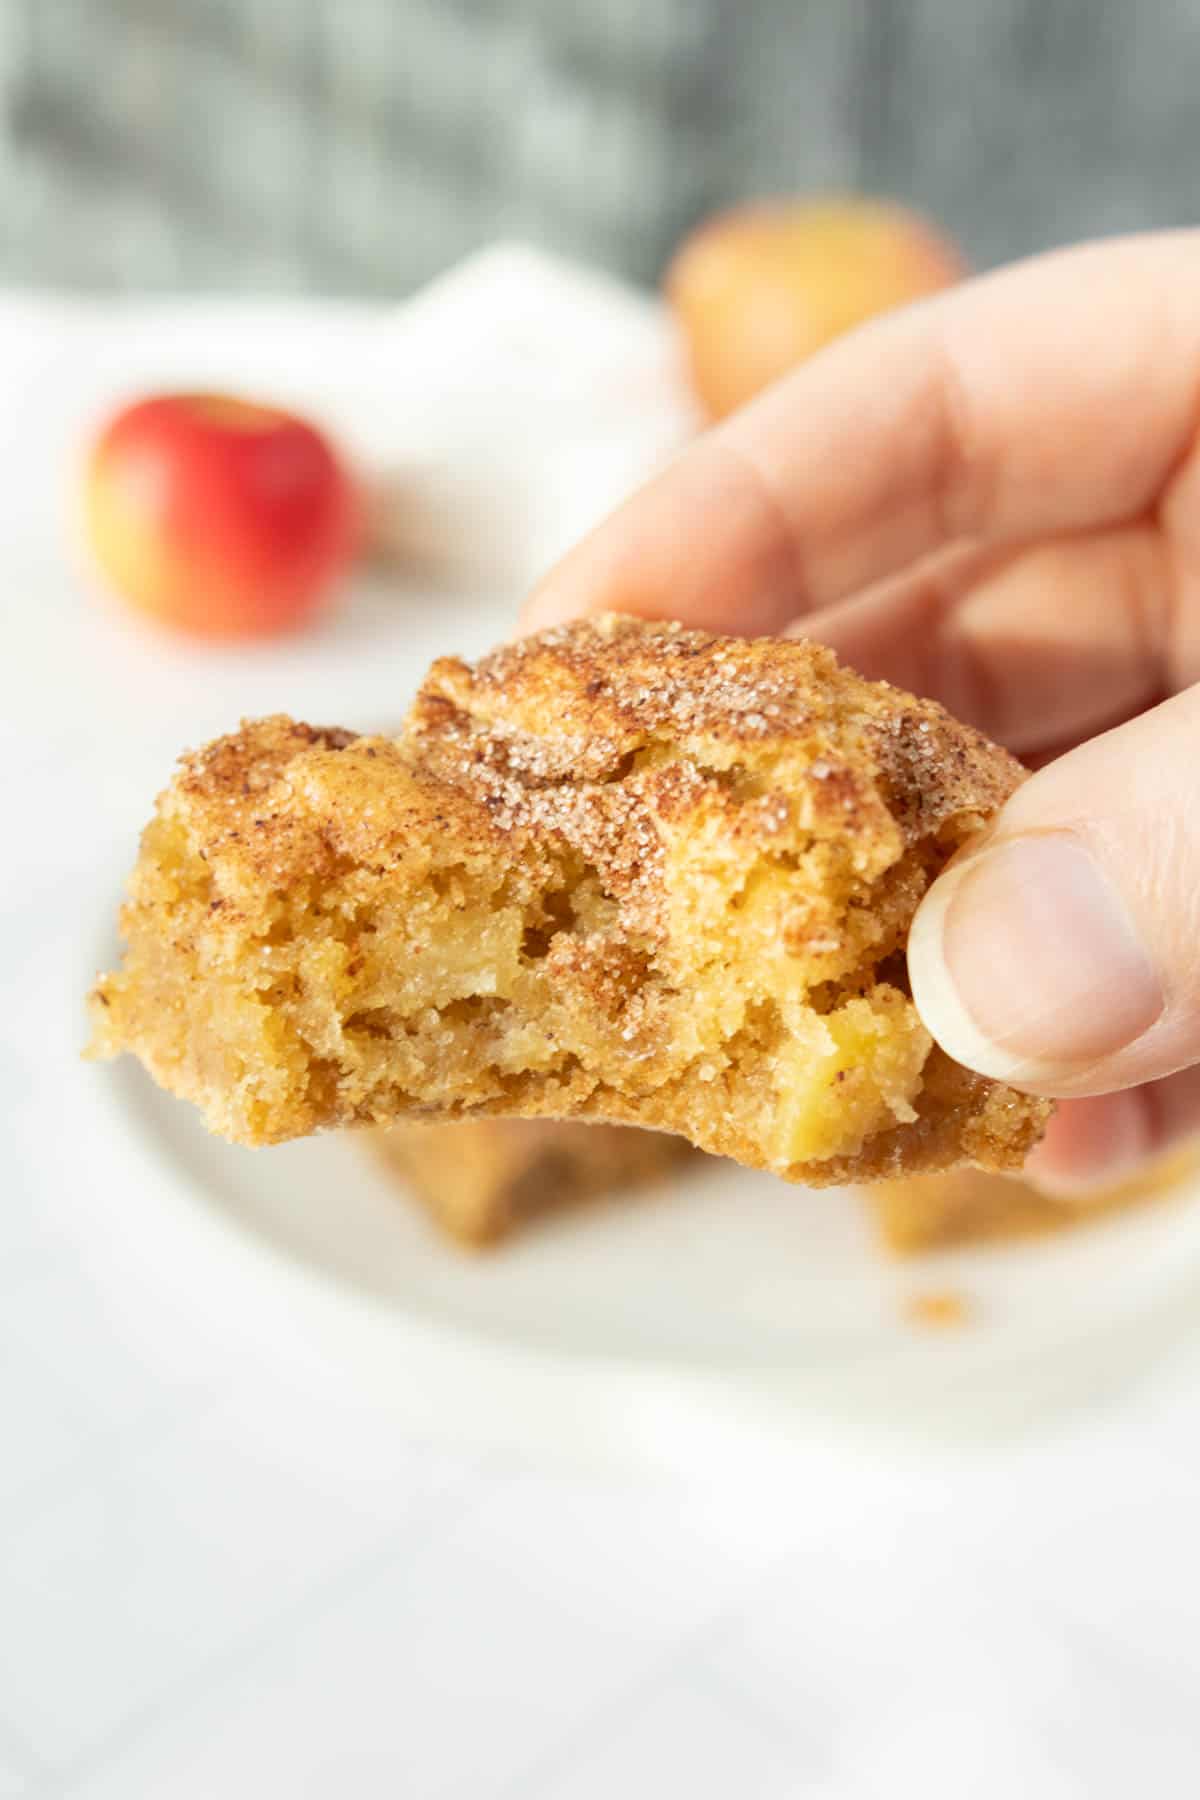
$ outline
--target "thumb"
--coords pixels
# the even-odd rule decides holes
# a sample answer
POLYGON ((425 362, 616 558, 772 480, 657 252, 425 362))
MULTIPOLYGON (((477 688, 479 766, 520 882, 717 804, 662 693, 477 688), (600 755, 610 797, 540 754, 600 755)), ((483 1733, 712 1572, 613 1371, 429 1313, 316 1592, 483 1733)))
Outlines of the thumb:
POLYGON ((907 952, 913 997, 926 1025, 951 1056, 973 1069, 1044 1095, 1093 1095, 1156 1079, 1200 1061, 1200 685, 1078 748, 1031 777, 1010 800, 986 839, 935 881, 914 919, 907 952))

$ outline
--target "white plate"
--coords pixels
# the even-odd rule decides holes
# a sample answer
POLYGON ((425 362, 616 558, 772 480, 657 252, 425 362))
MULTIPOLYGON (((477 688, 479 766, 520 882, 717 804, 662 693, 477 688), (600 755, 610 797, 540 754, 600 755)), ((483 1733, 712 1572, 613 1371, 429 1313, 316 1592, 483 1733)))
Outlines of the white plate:
MULTIPOLYGON (((9 483, 0 505, 13 594, 36 597, 12 608, 4 632, 11 679, 3 718, 9 839, 31 862, 7 905, 2 945, 10 1043, 0 1031, 5 1131, 47 1211, 56 1207, 98 1258, 115 1238, 139 1260, 137 1279, 168 1290, 252 1355, 291 1356, 301 1373, 309 1361, 432 1426, 465 1437, 712 1462, 731 1436, 814 1445, 846 1422, 952 1436, 1027 1420, 1055 1397, 1092 1394, 1146 1361, 1184 1317, 1200 1272, 1200 1204, 1166 1203, 1051 1241, 894 1264, 873 1250, 858 1205, 837 1194, 804 1195, 727 1167, 685 1179, 668 1196, 562 1217, 482 1261, 457 1255, 393 1192, 356 1143, 331 1139, 251 1154, 207 1138, 192 1111, 158 1093, 131 1063, 108 1070, 76 1067, 81 994, 101 956, 83 958, 110 929, 116 888, 173 754, 248 715, 284 707, 299 716, 368 728, 398 718, 434 653, 478 649, 510 629, 515 596, 500 585, 474 600, 371 580, 318 633, 276 645, 208 650, 156 635, 86 601, 62 554, 64 471, 87 418, 116 392, 165 377, 233 381, 245 370, 286 394, 288 374, 328 362, 355 393, 363 328, 340 313, 296 310, 289 330, 253 309, 185 309, 122 322, 83 310, 46 330, 34 381, 27 355, 6 377, 9 483), (970 1322, 957 1332, 921 1333, 906 1317, 910 1297, 931 1287, 962 1293, 970 1322)), ((406 389, 400 337, 385 399, 405 417, 429 382, 406 389)), ((504 409, 483 383, 478 406, 504 409)))
MULTIPOLYGON (((159 1175, 130 1185, 153 1199, 155 1231, 176 1233, 184 1211, 206 1216, 216 1295, 231 1295, 232 1258, 251 1245, 249 1305, 283 1302, 289 1322, 321 1357, 348 1355, 347 1373, 459 1439, 682 1459, 713 1454, 713 1431, 808 1445, 865 1429, 952 1441, 1024 1427, 1135 1375, 1187 1321, 1200 1260, 1200 1189, 1052 1238, 895 1260, 877 1250, 858 1200, 842 1191, 805 1192, 722 1163, 681 1175, 663 1192, 550 1218, 508 1246, 478 1257, 448 1247, 353 1134, 249 1153, 208 1136, 190 1110, 156 1091, 132 1064, 110 1074, 119 1113, 118 1137, 151 1152, 159 1175), (932 1332, 911 1322, 912 1298, 948 1289, 963 1298, 968 1320, 958 1329, 932 1332)), ((170 1253, 190 1266, 193 1250, 173 1234, 170 1253)))

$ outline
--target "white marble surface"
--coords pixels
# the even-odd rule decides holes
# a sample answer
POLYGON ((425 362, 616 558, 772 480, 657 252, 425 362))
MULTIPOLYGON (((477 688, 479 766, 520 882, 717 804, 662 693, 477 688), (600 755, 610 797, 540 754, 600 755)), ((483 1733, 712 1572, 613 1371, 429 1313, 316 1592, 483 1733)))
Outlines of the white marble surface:
MULTIPOLYGON (((1137 1372, 1043 1417, 1037 1364, 1025 1367, 1003 1432, 854 1431, 827 1414, 748 1459, 733 1429, 681 1474, 579 1455, 519 1450, 438 1422, 435 1390, 422 1425, 368 1369, 338 1354, 300 1288, 276 1286, 266 1251, 242 1262, 172 1221, 168 1173, 112 1104, 113 1072, 79 1065, 81 987, 102 948, 113 898, 150 796, 179 745, 272 705, 336 719, 348 692, 382 719, 403 704, 391 671, 453 642, 474 648, 502 630, 513 596, 497 589, 469 609, 369 580, 326 630, 284 649, 233 654, 162 643, 95 600, 69 558, 64 527, 69 460, 90 417, 114 394, 146 378, 220 379, 307 398, 357 392, 393 319, 351 309, 196 307, 105 312, 29 297, 0 300, 0 539, 5 547, 0 725, 7 830, 0 858, 0 1113, 0 1798, 124 1800, 353 1796, 353 1800, 598 1800, 620 1794, 780 1800, 992 1800, 1191 1795, 1199 1761, 1200 1588, 1194 1543, 1200 1498, 1200 1313, 1185 1293, 1159 1343, 1148 1332, 1137 1372), (162 1230, 145 1231, 162 1185, 162 1230)), ((670 1395, 642 1425, 670 1448, 670 1395)))

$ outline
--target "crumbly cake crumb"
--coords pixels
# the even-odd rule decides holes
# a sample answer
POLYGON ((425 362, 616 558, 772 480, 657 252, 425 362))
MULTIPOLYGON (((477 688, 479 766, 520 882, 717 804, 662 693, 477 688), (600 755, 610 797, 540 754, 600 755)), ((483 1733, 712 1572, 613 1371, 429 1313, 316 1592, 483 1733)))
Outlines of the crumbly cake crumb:
POLYGON ((1045 1123, 1047 1105, 957 1067, 931 1042, 908 993, 903 946, 916 904, 947 858, 992 816, 1023 775, 1013 759, 934 705, 842 670, 829 650, 798 640, 734 640, 616 617, 566 626, 500 649, 473 668, 454 658, 435 663, 399 736, 369 738, 266 718, 185 758, 146 832, 121 923, 129 945, 122 969, 98 982, 93 1005, 97 1054, 133 1050, 162 1084, 200 1104, 212 1128, 242 1143, 268 1143, 333 1126, 479 1114, 604 1119, 676 1131, 698 1146, 811 1184, 970 1162, 1017 1166, 1045 1123))
POLYGON ((964 1295, 956 1290, 934 1290, 910 1295, 905 1307, 905 1314, 909 1321, 918 1326, 938 1331, 961 1328, 970 1320, 970 1308, 964 1295))

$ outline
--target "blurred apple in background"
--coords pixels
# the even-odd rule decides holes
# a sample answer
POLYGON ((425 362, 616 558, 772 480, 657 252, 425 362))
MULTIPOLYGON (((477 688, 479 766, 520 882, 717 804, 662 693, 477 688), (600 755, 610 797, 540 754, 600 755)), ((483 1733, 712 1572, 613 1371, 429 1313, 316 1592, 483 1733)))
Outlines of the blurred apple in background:
POLYGON ((349 567, 357 544, 358 506, 354 483, 325 436, 301 417, 219 393, 179 393, 150 396, 115 414, 90 449, 86 475, 86 521, 91 547, 103 574, 122 597, 151 616, 187 632, 213 638, 250 638, 296 628, 314 614, 349 567))
POLYGON ((684 333, 693 384, 704 408, 713 419, 722 418, 836 336, 876 314, 949 286, 966 274, 966 266, 956 249, 925 220, 896 204, 848 197, 819 200, 765 202, 746 205, 708 220, 684 241, 668 269, 664 287, 684 333))

